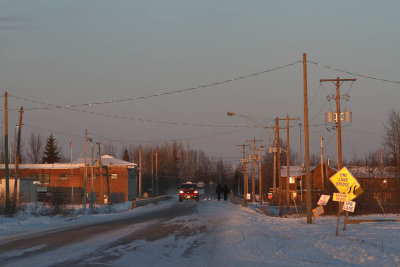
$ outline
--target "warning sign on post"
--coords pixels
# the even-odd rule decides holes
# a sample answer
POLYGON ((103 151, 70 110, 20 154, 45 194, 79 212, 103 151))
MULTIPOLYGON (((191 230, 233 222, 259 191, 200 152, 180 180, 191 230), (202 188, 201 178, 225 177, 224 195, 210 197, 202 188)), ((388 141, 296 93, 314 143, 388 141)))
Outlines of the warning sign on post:
POLYGON ((359 183, 358 182, 348 170, 345 166, 342 169, 335 174, 329 178, 330 180, 338 190, 340 193, 344 193, 347 194, 347 201, 351 201, 363 192, 359 183))
POLYGON ((343 193, 333 193, 333 201, 342 202, 346 202, 347 195, 343 193))
POLYGON ((321 196, 317 204, 317 205, 326 206, 326 205, 330 198, 330 195, 321 195, 321 196))
POLYGON ((313 213, 315 218, 316 218, 324 213, 324 209, 323 206, 319 206, 312 210, 313 213))
POLYGON ((345 202, 345 203, 343 207, 343 210, 351 212, 354 212, 355 208, 356 202, 352 201, 349 201, 345 202))

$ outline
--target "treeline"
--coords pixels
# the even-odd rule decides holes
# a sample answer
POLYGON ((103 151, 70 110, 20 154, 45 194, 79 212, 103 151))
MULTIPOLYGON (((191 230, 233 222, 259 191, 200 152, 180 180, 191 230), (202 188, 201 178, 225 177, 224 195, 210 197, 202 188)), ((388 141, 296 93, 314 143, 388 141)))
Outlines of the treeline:
MULTIPOLYGON (((180 142, 174 141, 160 144, 156 143, 142 146, 142 174, 147 182, 149 177, 156 175, 156 167, 159 179, 176 179, 182 181, 191 181, 195 182, 202 181, 207 184, 214 183, 223 183, 232 184, 233 172, 231 164, 225 162, 221 159, 211 157, 201 150, 193 150, 188 143, 185 145, 180 142), (157 155, 157 167, 156 164, 156 153, 157 155)), ((62 150, 55 137, 51 134, 46 138, 36 133, 32 133, 27 141, 21 141, 21 158, 20 163, 45 163, 68 162, 71 160, 63 155, 62 150)), ((139 163, 139 149, 140 145, 133 145, 123 146, 121 150, 114 144, 110 142, 102 145, 102 155, 106 154, 130 162, 139 163)), ((14 144, 11 144, 10 153, 10 163, 15 163, 15 153, 14 144)), ((4 163, 4 143, 1 141, 0 146, 1 151, 0 158, 0 163, 4 163)))

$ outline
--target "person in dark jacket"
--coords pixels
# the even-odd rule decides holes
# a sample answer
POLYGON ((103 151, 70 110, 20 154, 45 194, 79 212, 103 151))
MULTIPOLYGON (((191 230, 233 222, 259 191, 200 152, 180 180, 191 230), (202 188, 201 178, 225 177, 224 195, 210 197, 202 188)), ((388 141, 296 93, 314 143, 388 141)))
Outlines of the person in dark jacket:
POLYGON ((222 192, 222 188, 220 184, 218 184, 216 188, 216 192, 218 197, 218 201, 220 201, 220 195, 222 192))
POLYGON ((224 197, 225 202, 227 200, 227 196, 229 192, 229 189, 227 185, 228 184, 224 184, 224 185, 223 189, 224 197))

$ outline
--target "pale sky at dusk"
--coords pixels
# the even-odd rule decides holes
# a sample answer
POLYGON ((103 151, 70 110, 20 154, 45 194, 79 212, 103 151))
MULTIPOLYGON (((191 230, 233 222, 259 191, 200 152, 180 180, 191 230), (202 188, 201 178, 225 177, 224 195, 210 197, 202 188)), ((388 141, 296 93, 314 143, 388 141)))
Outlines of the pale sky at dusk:
MULTIPOLYGON (((9 92, 9 125, 11 137, 19 117, 15 109, 47 106, 19 98, 24 98, 54 105, 73 105, 136 98, 219 82, 275 68, 302 60, 302 53, 306 51, 308 60, 350 72, 392 81, 400 81, 400 1, 260 1, 216 0, 190 1, 185 0, 143 1, 127 0, 122 1, 84 0, 53 1, 1 0, 0 8, 0 90, 9 92)), ((268 140, 274 134, 261 128, 215 127, 210 126, 238 126, 255 125, 251 121, 238 117, 227 117, 227 110, 248 115, 270 127, 274 117, 300 117, 303 125, 303 94, 302 65, 300 61, 291 66, 244 79, 178 93, 115 103, 78 107, 82 110, 109 115, 125 116, 130 119, 114 118, 64 109, 26 110, 24 114, 23 136, 26 140, 32 131, 47 137, 52 131, 65 155, 69 155, 69 137, 72 136, 74 158, 83 155, 83 137, 85 127, 90 132, 107 138, 132 141, 124 144, 138 144, 142 141, 163 142, 169 140, 188 142, 193 149, 203 150, 209 155, 231 160, 242 155, 238 146, 252 138, 268 140), (179 123, 171 126, 162 122, 179 123)), ((334 85, 329 83, 320 84, 319 79, 336 78, 358 78, 354 84, 346 83, 342 84, 342 93, 349 93, 350 99, 345 106, 353 112, 353 122, 343 128, 343 155, 345 159, 357 154, 362 155, 381 146, 384 122, 390 109, 400 110, 400 84, 364 78, 328 69, 308 63, 309 124, 318 126, 310 127, 310 153, 319 154, 319 139, 322 134, 326 142, 326 157, 336 157, 336 132, 326 130, 324 117, 330 106, 325 96, 333 93, 334 85)), ((299 133, 298 122, 291 122, 291 148, 299 152, 299 133)), ((282 130, 281 136, 286 139, 286 131, 282 130)))

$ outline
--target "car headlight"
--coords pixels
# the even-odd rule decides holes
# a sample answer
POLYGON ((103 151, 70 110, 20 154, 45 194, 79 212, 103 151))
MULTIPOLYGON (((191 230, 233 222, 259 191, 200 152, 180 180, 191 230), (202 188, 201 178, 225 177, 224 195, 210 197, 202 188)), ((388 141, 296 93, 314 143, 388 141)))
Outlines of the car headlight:
POLYGON ((179 193, 182 194, 185 192, 182 190, 180 190, 179 193))
POLYGON ((195 190, 194 193, 197 194, 198 192, 199 191, 195 190))

